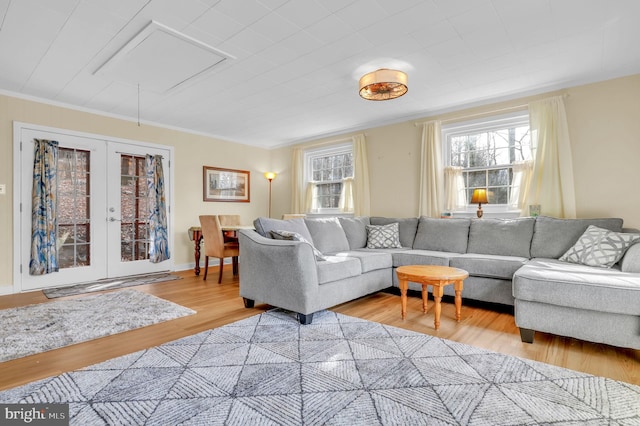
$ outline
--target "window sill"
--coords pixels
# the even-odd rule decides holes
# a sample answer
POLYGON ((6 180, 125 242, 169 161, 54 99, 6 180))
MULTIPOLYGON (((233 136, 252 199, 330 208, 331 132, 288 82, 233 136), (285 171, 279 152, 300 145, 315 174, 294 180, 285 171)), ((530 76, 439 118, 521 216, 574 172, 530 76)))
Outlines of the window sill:
MULTIPOLYGON (((483 209, 483 218, 517 218, 521 216, 521 210, 500 210, 492 211, 483 209)), ((477 218, 477 210, 468 210, 466 211, 457 211, 451 212, 451 217, 456 218, 477 218)))

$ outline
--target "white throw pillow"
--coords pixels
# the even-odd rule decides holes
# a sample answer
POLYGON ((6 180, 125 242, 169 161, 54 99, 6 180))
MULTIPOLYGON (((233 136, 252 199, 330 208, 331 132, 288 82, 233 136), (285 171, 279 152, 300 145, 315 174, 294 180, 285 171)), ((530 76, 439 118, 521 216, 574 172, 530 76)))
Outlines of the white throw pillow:
POLYGON ((290 240, 303 242, 308 244, 312 247, 316 260, 326 260, 327 258, 309 241, 300 234, 296 232, 281 230, 271 231, 270 232, 272 238, 282 240, 290 240))
POLYGON ((366 225, 367 233, 367 248, 373 249, 386 248, 400 248, 402 247, 399 240, 399 225, 397 222, 385 225, 366 225))
POLYGON ((559 260, 568 262, 600 267, 610 268, 621 259, 629 247, 640 240, 640 234, 624 233, 615 232, 592 225, 590 225, 577 242, 560 257, 559 260))

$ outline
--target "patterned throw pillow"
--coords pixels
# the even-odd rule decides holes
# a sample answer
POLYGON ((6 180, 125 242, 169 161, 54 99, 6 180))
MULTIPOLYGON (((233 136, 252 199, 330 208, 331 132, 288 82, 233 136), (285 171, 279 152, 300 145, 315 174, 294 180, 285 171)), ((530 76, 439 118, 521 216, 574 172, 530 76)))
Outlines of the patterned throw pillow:
POLYGON ((399 223, 393 223, 385 225, 366 225, 367 235, 367 248, 373 249, 380 248, 400 248, 402 247, 399 240, 399 223))
POLYGON ((309 241, 300 234, 296 232, 281 230, 270 231, 272 239, 285 240, 290 240, 303 242, 308 244, 312 247, 316 260, 327 260, 326 256, 325 256, 309 241))
POLYGON ((584 264, 585 265, 610 268, 621 259, 629 247, 640 240, 640 234, 624 233, 614 232, 591 225, 587 229, 574 245, 561 256, 558 260, 574 263, 584 264))

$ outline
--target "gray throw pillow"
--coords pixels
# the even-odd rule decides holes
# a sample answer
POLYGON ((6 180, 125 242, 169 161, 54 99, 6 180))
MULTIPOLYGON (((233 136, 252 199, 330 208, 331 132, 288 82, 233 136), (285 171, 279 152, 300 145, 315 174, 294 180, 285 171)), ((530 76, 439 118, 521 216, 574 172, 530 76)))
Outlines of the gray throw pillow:
POLYGON ((366 225, 367 233, 367 248, 373 249, 386 248, 401 248, 402 246, 399 239, 399 229, 398 222, 386 225, 366 225))
POLYGON ((621 232, 623 221, 621 218, 566 219, 555 218, 544 216, 538 216, 535 221, 534 232, 530 247, 531 257, 536 258, 548 258, 557 259, 573 246, 590 224, 591 225, 617 232, 621 232))
POLYGON ((606 268, 610 268, 622 258, 629 247, 640 240, 640 234, 621 233, 611 231, 591 225, 587 229, 574 245, 558 259, 562 261, 606 268))
POLYGON ((398 223, 399 233, 399 238, 400 242, 403 247, 411 248, 413 245, 418 225, 418 217, 404 218, 370 217, 370 225, 386 225, 394 223, 398 223))
POLYGON ((298 241, 309 244, 312 247, 316 260, 326 260, 326 257, 309 241, 297 232, 294 232, 282 230, 273 230, 269 232, 272 238, 272 239, 283 240, 289 240, 298 241))

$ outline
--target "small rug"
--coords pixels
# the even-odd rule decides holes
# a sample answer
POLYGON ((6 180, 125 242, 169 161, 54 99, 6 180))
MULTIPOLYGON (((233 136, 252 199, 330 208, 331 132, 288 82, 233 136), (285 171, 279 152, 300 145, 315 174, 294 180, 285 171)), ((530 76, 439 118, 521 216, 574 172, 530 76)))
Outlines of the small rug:
POLYGON ((125 277, 113 279, 108 279, 62 287, 48 289, 44 289, 43 292, 49 299, 101 291, 115 289, 175 280, 181 279, 182 277, 168 273, 155 273, 157 274, 138 275, 129 277, 125 277))
POLYGON ((0 310, 0 362, 6 361, 98 338, 193 314, 195 311, 149 294, 134 290, 118 291, 73 299, 50 302, 0 310))
POLYGON ((522 424, 636 425, 640 423, 640 387, 634 385, 489 351, 423 334, 326 311, 315 314, 312 325, 300 326, 291 313, 275 310, 224 326, 85 368, 1 392, 0 403, 69 403, 71 424, 147 425, 212 424, 247 425, 251 424, 306 425, 410 425, 419 424, 478 425, 522 424))

